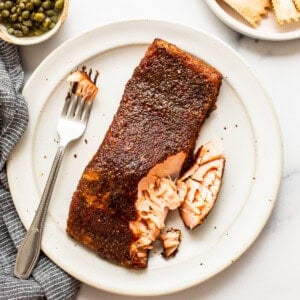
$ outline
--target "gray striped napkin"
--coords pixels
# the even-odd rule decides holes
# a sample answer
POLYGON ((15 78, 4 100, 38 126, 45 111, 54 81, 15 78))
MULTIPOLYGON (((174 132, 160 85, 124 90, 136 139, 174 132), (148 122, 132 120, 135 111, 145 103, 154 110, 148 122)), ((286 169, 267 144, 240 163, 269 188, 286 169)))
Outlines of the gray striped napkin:
POLYGON ((25 129, 28 121, 28 113, 24 99, 21 94, 23 84, 24 76, 18 53, 17 48, 0 40, 0 299, 6 299, 10 300, 19 299, 47 299, 51 300, 68 299, 73 299, 77 294, 79 287, 79 282, 72 278, 50 261, 47 257, 42 254, 32 276, 27 280, 16 279, 13 275, 13 271, 16 254, 16 249, 19 245, 25 234, 25 230, 21 223, 15 210, 9 190, 6 172, 6 162, 11 150, 21 136, 25 129))

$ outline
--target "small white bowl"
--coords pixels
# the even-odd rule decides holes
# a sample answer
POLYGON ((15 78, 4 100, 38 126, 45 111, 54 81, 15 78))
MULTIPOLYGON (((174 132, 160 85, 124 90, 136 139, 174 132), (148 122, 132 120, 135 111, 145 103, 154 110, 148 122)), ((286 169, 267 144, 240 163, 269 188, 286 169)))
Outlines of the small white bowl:
POLYGON ((16 37, 7 33, 6 27, 2 24, 0 24, 0 38, 10 43, 23 46, 36 44, 44 41, 48 39, 56 33, 60 28, 64 22, 67 16, 68 12, 69 4, 69 0, 64 0, 64 7, 59 19, 54 28, 47 32, 46 32, 39 36, 27 37, 16 37))

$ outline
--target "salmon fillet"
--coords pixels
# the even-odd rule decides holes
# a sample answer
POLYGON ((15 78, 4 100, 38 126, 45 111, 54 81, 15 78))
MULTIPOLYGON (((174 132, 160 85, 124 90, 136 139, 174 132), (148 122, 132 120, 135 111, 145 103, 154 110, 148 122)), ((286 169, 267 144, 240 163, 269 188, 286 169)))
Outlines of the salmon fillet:
POLYGON ((180 204, 173 180, 184 170, 190 166, 196 141, 202 124, 215 105, 222 79, 222 75, 215 69, 196 57, 163 40, 155 39, 146 52, 144 57, 134 71, 132 77, 127 83, 118 109, 101 145, 85 169, 72 198, 67 225, 68 234, 85 245, 94 250, 102 257, 123 266, 139 269, 147 267, 149 251, 153 242, 158 236, 162 227, 168 210, 178 208, 180 204))

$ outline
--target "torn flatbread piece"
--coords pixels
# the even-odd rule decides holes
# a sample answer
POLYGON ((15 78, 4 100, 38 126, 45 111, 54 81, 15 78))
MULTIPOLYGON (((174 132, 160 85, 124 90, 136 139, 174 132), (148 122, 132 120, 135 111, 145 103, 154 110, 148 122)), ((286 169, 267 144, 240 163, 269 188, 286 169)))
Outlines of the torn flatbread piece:
POLYGON ((272 0, 272 2, 276 18, 276 21, 281 25, 292 22, 293 21, 298 21, 300 17, 300 13, 296 8, 294 3, 293 0, 272 0))
POLYGON ((297 9, 300 10, 300 0, 293 0, 294 3, 297 9))
POLYGON ((226 3, 238 13, 254 27, 256 27, 261 20, 263 16, 267 15, 268 11, 268 10, 271 6, 270 0, 222 0, 226 3))

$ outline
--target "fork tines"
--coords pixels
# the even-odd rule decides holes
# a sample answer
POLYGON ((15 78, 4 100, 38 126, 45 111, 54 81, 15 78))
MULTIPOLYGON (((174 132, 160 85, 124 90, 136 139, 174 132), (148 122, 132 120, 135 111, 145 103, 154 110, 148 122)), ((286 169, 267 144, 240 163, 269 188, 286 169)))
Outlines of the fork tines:
MULTIPOLYGON (((88 117, 92 104, 93 101, 85 101, 85 99, 77 94, 78 85, 80 84, 80 80, 78 81, 71 81, 71 86, 70 90, 67 95, 66 98, 65 104, 63 109, 62 114, 66 116, 78 119, 85 119, 88 117)), ((93 69, 92 71, 91 67, 87 72, 87 70, 86 66, 82 66, 80 70, 77 68, 75 72, 78 71, 83 72, 94 85, 96 85, 97 79, 100 73, 96 70, 92 80, 93 69)))
POLYGON ((86 66, 82 66, 81 69, 81 71, 85 73, 94 84, 96 85, 99 74, 99 71, 97 70, 96 69, 94 79, 91 78, 93 71, 91 67, 89 70, 89 72, 87 72, 87 70, 86 66))

